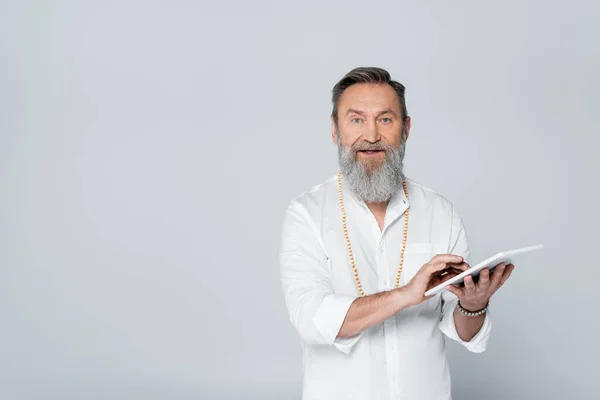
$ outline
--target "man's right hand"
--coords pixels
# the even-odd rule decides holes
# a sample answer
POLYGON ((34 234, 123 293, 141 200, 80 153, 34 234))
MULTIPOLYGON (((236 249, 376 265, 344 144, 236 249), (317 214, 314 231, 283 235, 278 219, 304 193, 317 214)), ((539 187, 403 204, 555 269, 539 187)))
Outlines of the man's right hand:
POLYGON ((424 293, 430 289, 458 275, 469 268, 468 264, 464 262, 464 259, 460 256, 449 254, 440 254, 433 257, 427 264, 423 265, 420 269, 407 284, 399 289, 403 291, 409 304, 412 306, 419 304, 433 296, 424 297, 424 293))

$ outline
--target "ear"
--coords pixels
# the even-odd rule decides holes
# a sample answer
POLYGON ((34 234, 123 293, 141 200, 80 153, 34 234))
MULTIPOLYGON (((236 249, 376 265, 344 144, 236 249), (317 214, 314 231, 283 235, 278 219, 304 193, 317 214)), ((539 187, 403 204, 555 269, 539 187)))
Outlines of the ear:
POLYGON ((406 128, 406 136, 405 140, 407 140, 409 136, 411 127, 411 117, 409 116, 407 116, 405 122, 404 121, 406 128))
POLYGON ((337 141, 336 129, 335 122, 333 116, 330 117, 331 123, 331 131, 333 143, 337 145, 338 144, 337 141))

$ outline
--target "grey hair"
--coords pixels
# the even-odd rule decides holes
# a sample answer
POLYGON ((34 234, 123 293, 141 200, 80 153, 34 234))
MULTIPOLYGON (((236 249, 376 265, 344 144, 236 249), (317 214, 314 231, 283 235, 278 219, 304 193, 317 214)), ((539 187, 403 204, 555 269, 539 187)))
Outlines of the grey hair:
POLYGON ((343 179, 348 183, 353 193, 360 199, 368 203, 381 203, 389 201, 396 192, 402 188, 402 183, 405 178, 403 170, 403 162, 405 151, 407 135, 407 129, 405 124, 402 131, 402 140, 399 146, 394 148, 382 142, 372 143, 363 142, 356 144, 350 148, 343 147, 337 128, 336 130, 339 161, 343 179), (386 151, 385 159, 380 168, 374 171, 368 171, 362 163, 357 158, 357 151, 368 149, 386 151))
POLYGON ((332 101, 333 105, 332 116, 336 125, 338 122, 338 107, 341 96, 346 89, 352 85, 361 83, 388 84, 394 89, 398 96, 400 105, 401 117, 403 121, 408 117, 408 113, 405 100, 405 86, 398 82, 391 79, 389 72, 384 69, 376 67, 358 67, 347 73, 332 89, 332 101))

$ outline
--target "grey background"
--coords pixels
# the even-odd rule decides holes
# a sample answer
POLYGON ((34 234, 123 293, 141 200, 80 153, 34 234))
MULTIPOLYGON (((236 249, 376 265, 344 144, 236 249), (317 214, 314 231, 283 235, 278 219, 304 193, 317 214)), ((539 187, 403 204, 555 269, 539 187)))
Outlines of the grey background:
POLYGON ((538 243, 547 245, 537 262, 520 268, 495 298, 493 335, 487 352, 477 356, 449 343, 454 392, 456 399, 599 399, 598 285, 598 146, 600 85, 599 6, 590 1, 511 1, 301 2, 224 2, 158 1, 52 2, 1 1, 0 13, 0 399, 300 399, 301 363, 299 340, 288 320, 279 286, 277 250, 283 213, 290 199, 334 174, 338 156, 329 135, 330 91, 333 84, 355 65, 383 66, 407 86, 407 104, 414 123, 407 147, 406 174, 454 201, 466 223, 475 261, 501 250, 538 243))

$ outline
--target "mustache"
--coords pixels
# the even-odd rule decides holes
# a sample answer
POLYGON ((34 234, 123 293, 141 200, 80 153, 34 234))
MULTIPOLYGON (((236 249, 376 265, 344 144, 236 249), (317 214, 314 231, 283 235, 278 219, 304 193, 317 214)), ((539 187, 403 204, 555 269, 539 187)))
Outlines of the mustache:
POLYGON ((352 151, 354 152, 361 151, 365 151, 369 150, 374 151, 386 151, 390 150, 390 147, 382 143, 372 143, 362 142, 352 147, 352 151))

